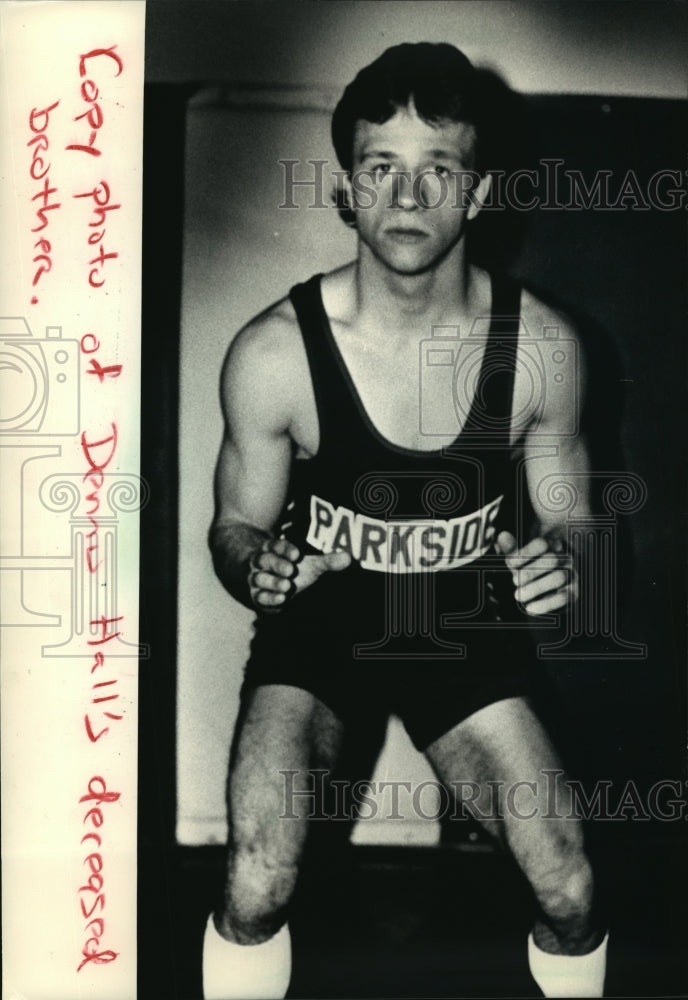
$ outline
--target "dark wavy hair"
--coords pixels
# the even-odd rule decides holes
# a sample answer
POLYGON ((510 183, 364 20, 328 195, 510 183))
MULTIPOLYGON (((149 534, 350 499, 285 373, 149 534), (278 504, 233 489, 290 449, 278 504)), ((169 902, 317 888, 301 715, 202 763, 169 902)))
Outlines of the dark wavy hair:
MULTIPOLYGON (((482 74, 459 49, 449 43, 402 43, 387 49, 374 62, 363 68, 346 88, 334 111, 331 126, 332 141, 341 166, 349 173, 352 167, 355 125, 361 120, 382 124, 413 103, 420 118, 431 125, 446 121, 473 124, 476 136, 472 168, 483 174, 488 144, 486 130, 487 109, 482 74)), ((343 190, 338 188, 334 196, 342 219, 349 225, 353 225, 354 217, 343 190)))
MULTIPOLYGON (((480 137, 481 126, 479 73, 465 55, 454 46, 447 43, 405 43, 389 48, 372 63, 362 69, 346 88, 333 114, 331 129, 333 144, 341 165, 348 172, 352 167, 354 129, 357 121, 364 120, 378 124, 388 121, 398 110, 407 108, 412 101, 420 118, 429 123, 446 121, 471 123, 480 137)), ((478 142, 476 169, 480 169, 480 151, 478 142)))

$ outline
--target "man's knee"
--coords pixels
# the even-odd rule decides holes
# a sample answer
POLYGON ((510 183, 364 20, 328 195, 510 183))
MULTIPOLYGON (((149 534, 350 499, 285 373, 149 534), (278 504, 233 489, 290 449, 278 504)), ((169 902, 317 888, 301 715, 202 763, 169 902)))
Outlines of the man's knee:
POLYGON ((278 854, 259 848, 234 845, 231 850, 225 894, 225 919, 238 943, 259 943, 273 936, 286 920, 287 910, 298 878, 298 863, 295 857, 280 858, 278 854))
POLYGON ((594 871, 585 849, 583 830, 579 822, 540 819, 531 824, 526 824, 527 830, 522 829, 523 825, 506 822, 507 842, 528 880, 542 910, 551 922, 565 924, 587 919, 595 902, 596 889, 594 871))
POLYGON ((564 854, 555 867, 540 873, 533 887, 539 903, 549 921, 562 925, 571 924, 587 920, 593 909, 595 890, 594 874, 589 861, 581 851, 574 855, 564 854))
POLYGON ((245 776, 230 774, 228 853, 223 928, 241 943, 259 943, 274 934, 286 919, 286 912, 294 890, 307 835, 307 818, 286 818, 281 794, 272 783, 265 781, 245 782, 245 776))

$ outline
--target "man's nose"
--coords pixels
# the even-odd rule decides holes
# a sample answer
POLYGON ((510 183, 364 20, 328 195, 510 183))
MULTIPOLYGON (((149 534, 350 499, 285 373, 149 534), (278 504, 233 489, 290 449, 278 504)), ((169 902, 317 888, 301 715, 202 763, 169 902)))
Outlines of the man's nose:
POLYGON ((393 205, 406 211, 414 209, 418 207, 416 193, 419 186, 418 183, 414 183, 414 176, 410 171, 402 170, 395 173, 393 179, 393 205))
POLYGON ((394 191, 393 195, 395 207, 407 210, 435 207, 443 202, 447 193, 447 185, 443 178, 438 177, 434 172, 426 169, 419 169, 415 171, 400 171, 394 175, 394 191))

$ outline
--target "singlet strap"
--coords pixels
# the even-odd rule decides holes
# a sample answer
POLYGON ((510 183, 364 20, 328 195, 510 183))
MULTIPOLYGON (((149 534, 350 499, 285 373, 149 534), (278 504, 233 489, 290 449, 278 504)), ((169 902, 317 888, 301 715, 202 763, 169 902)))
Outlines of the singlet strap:
POLYGON ((460 437, 478 433, 484 437, 508 439, 510 433, 514 383, 520 324, 521 294, 521 285, 507 275, 492 276, 492 304, 489 331, 472 406, 460 437))
POLYGON ((361 423, 361 417, 350 388, 338 362, 332 346, 329 324, 322 302, 320 285, 323 275, 319 272, 305 282, 295 285, 289 294, 300 328, 308 361, 319 421, 320 452, 325 446, 335 445, 346 436, 350 436, 361 423))

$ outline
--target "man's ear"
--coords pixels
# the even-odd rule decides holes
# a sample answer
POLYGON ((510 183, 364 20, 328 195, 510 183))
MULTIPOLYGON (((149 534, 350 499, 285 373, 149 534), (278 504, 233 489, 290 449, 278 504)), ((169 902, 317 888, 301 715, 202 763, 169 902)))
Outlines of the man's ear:
POLYGON ((469 204, 467 214, 467 219, 472 220, 477 216, 487 199, 491 190, 492 180, 491 174, 485 174, 475 189, 471 191, 469 204))
POLYGON ((333 198, 341 219, 351 228, 356 228, 356 216, 353 207, 353 186, 349 173, 337 171, 336 176, 333 198))
POLYGON ((353 185, 351 179, 351 173, 348 171, 341 177, 342 191, 348 205, 348 207, 353 213, 354 199, 354 194, 353 185))

